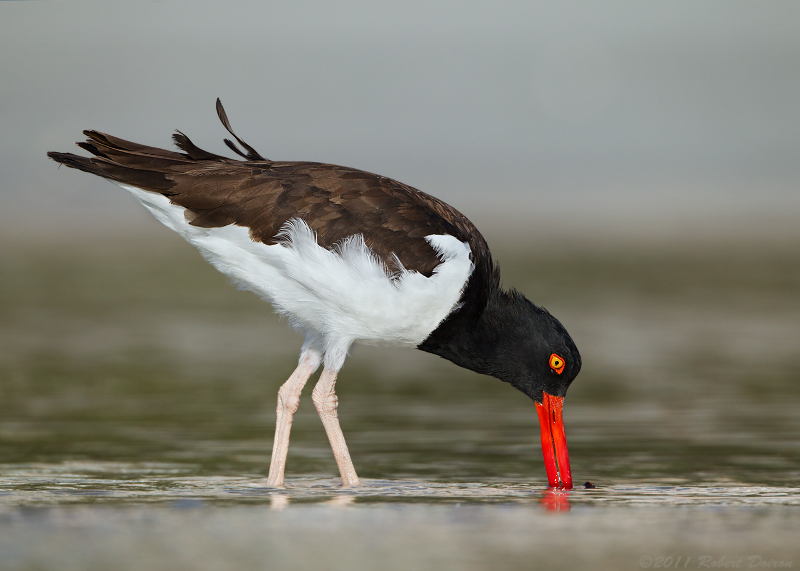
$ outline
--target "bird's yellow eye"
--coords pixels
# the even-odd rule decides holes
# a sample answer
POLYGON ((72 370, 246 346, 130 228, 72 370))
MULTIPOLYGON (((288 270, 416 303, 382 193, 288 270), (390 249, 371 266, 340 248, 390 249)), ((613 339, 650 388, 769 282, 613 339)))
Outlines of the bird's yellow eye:
POLYGON ((560 375, 563 371, 565 367, 565 360, 561 357, 554 353, 555 354, 551 354, 549 361, 549 365, 553 371, 560 375))

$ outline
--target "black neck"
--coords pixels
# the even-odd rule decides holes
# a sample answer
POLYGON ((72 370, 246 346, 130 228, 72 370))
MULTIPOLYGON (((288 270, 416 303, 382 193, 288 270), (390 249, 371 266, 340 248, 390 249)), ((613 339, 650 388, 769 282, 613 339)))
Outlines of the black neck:
POLYGON ((471 306, 467 304, 452 314, 416 348, 438 355, 460 366, 479 373, 491 375, 511 383, 518 373, 514 370, 517 359, 510 359, 509 351, 516 345, 513 341, 519 337, 524 326, 520 321, 520 315, 516 310, 514 300, 522 297, 514 292, 506 292, 497 287, 488 292, 488 296, 483 308, 471 306))
POLYGON ((503 291, 499 286, 499 274, 496 267, 478 265, 462 295, 461 306, 448 317, 417 348, 440 356, 460 366, 510 383, 537 402, 541 402, 543 392, 555 396, 564 396, 568 387, 581 368, 581 357, 572 339, 559 321, 542 308, 536 306, 516 291, 503 291), (554 371, 549 360, 554 353, 567 363, 561 371, 554 371))

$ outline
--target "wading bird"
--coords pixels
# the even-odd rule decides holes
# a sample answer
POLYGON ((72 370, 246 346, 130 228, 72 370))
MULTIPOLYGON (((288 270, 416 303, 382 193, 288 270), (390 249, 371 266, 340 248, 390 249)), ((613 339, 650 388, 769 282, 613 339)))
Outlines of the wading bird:
POLYGON ((278 391, 277 422, 267 485, 283 487, 291 426, 303 386, 320 365, 324 367, 311 396, 327 433, 345 487, 360 485, 339 424, 334 385, 352 342, 408 346, 441 356, 459 366, 506 381, 533 399, 539 415, 542 444, 549 486, 570 489, 572 480, 562 418, 563 397, 581 368, 581 357, 571 337, 558 320, 514 290, 501 289, 499 274, 484 237, 465 216, 441 200, 394 180, 352 168, 312 162, 288 162, 267 160, 234 133, 219 99, 216 110, 223 125, 240 146, 225 138, 226 145, 244 160, 228 158, 202 150, 178 130, 173 137, 180 153, 129 142, 97 131, 83 131, 88 139, 77 144, 93 157, 51 151, 47 156, 61 164, 106 178, 132 193, 158 220, 187 239, 217 269, 272 304, 305 338, 297 368, 278 391))

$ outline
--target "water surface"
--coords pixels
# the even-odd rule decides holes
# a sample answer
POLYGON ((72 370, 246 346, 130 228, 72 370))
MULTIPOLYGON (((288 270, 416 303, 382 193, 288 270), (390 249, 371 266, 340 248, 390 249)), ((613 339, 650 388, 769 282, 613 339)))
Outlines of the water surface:
POLYGON ((800 521, 800 352, 800 265, 793 244, 767 248, 582 251, 556 257, 536 252, 498 252, 507 280, 561 319, 582 351, 585 365, 565 401, 565 422, 576 484, 591 480, 598 488, 559 492, 547 491, 534 407, 527 397, 498 381, 464 371, 419 351, 356 347, 338 383, 340 421, 364 487, 352 490, 339 489, 334 461, 307 389, 294 424, 284 491, 266 488, 277 389, 293 368, 301 341, 251 295, 233 290, 186 245, 153 239, 140 245, 111 243, 1 249, 0 267, 0 569, 176 569, 307 568, 313 565, 334 569, 630 568, 665 567, 704 568, 704 563, 743 559, 740 567, 800 563, 796 539, 800 521))

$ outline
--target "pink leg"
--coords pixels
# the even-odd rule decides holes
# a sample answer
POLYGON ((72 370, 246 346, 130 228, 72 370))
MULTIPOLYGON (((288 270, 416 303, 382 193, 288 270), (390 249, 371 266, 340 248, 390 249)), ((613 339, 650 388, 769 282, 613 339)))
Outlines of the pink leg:
POLYGON ((337 412, 338 399, 335 393, 335 383, 337 376, 337 372, 325 367, 312 393, 312 398, 326 431, 341 475, 343 487, 359 486, 360 482, 354 467, 342 432, 339 424, 337 412))
POLYGON ((298 366, 290 377, 281 387, 278 392, 276 428, 267 485, 271 487, 283 487, 286 462, 293 416, 299 406, 300 393, 309 378, 319 366, 321 356, 316 352, 309 351, 304 353, 298 366))

